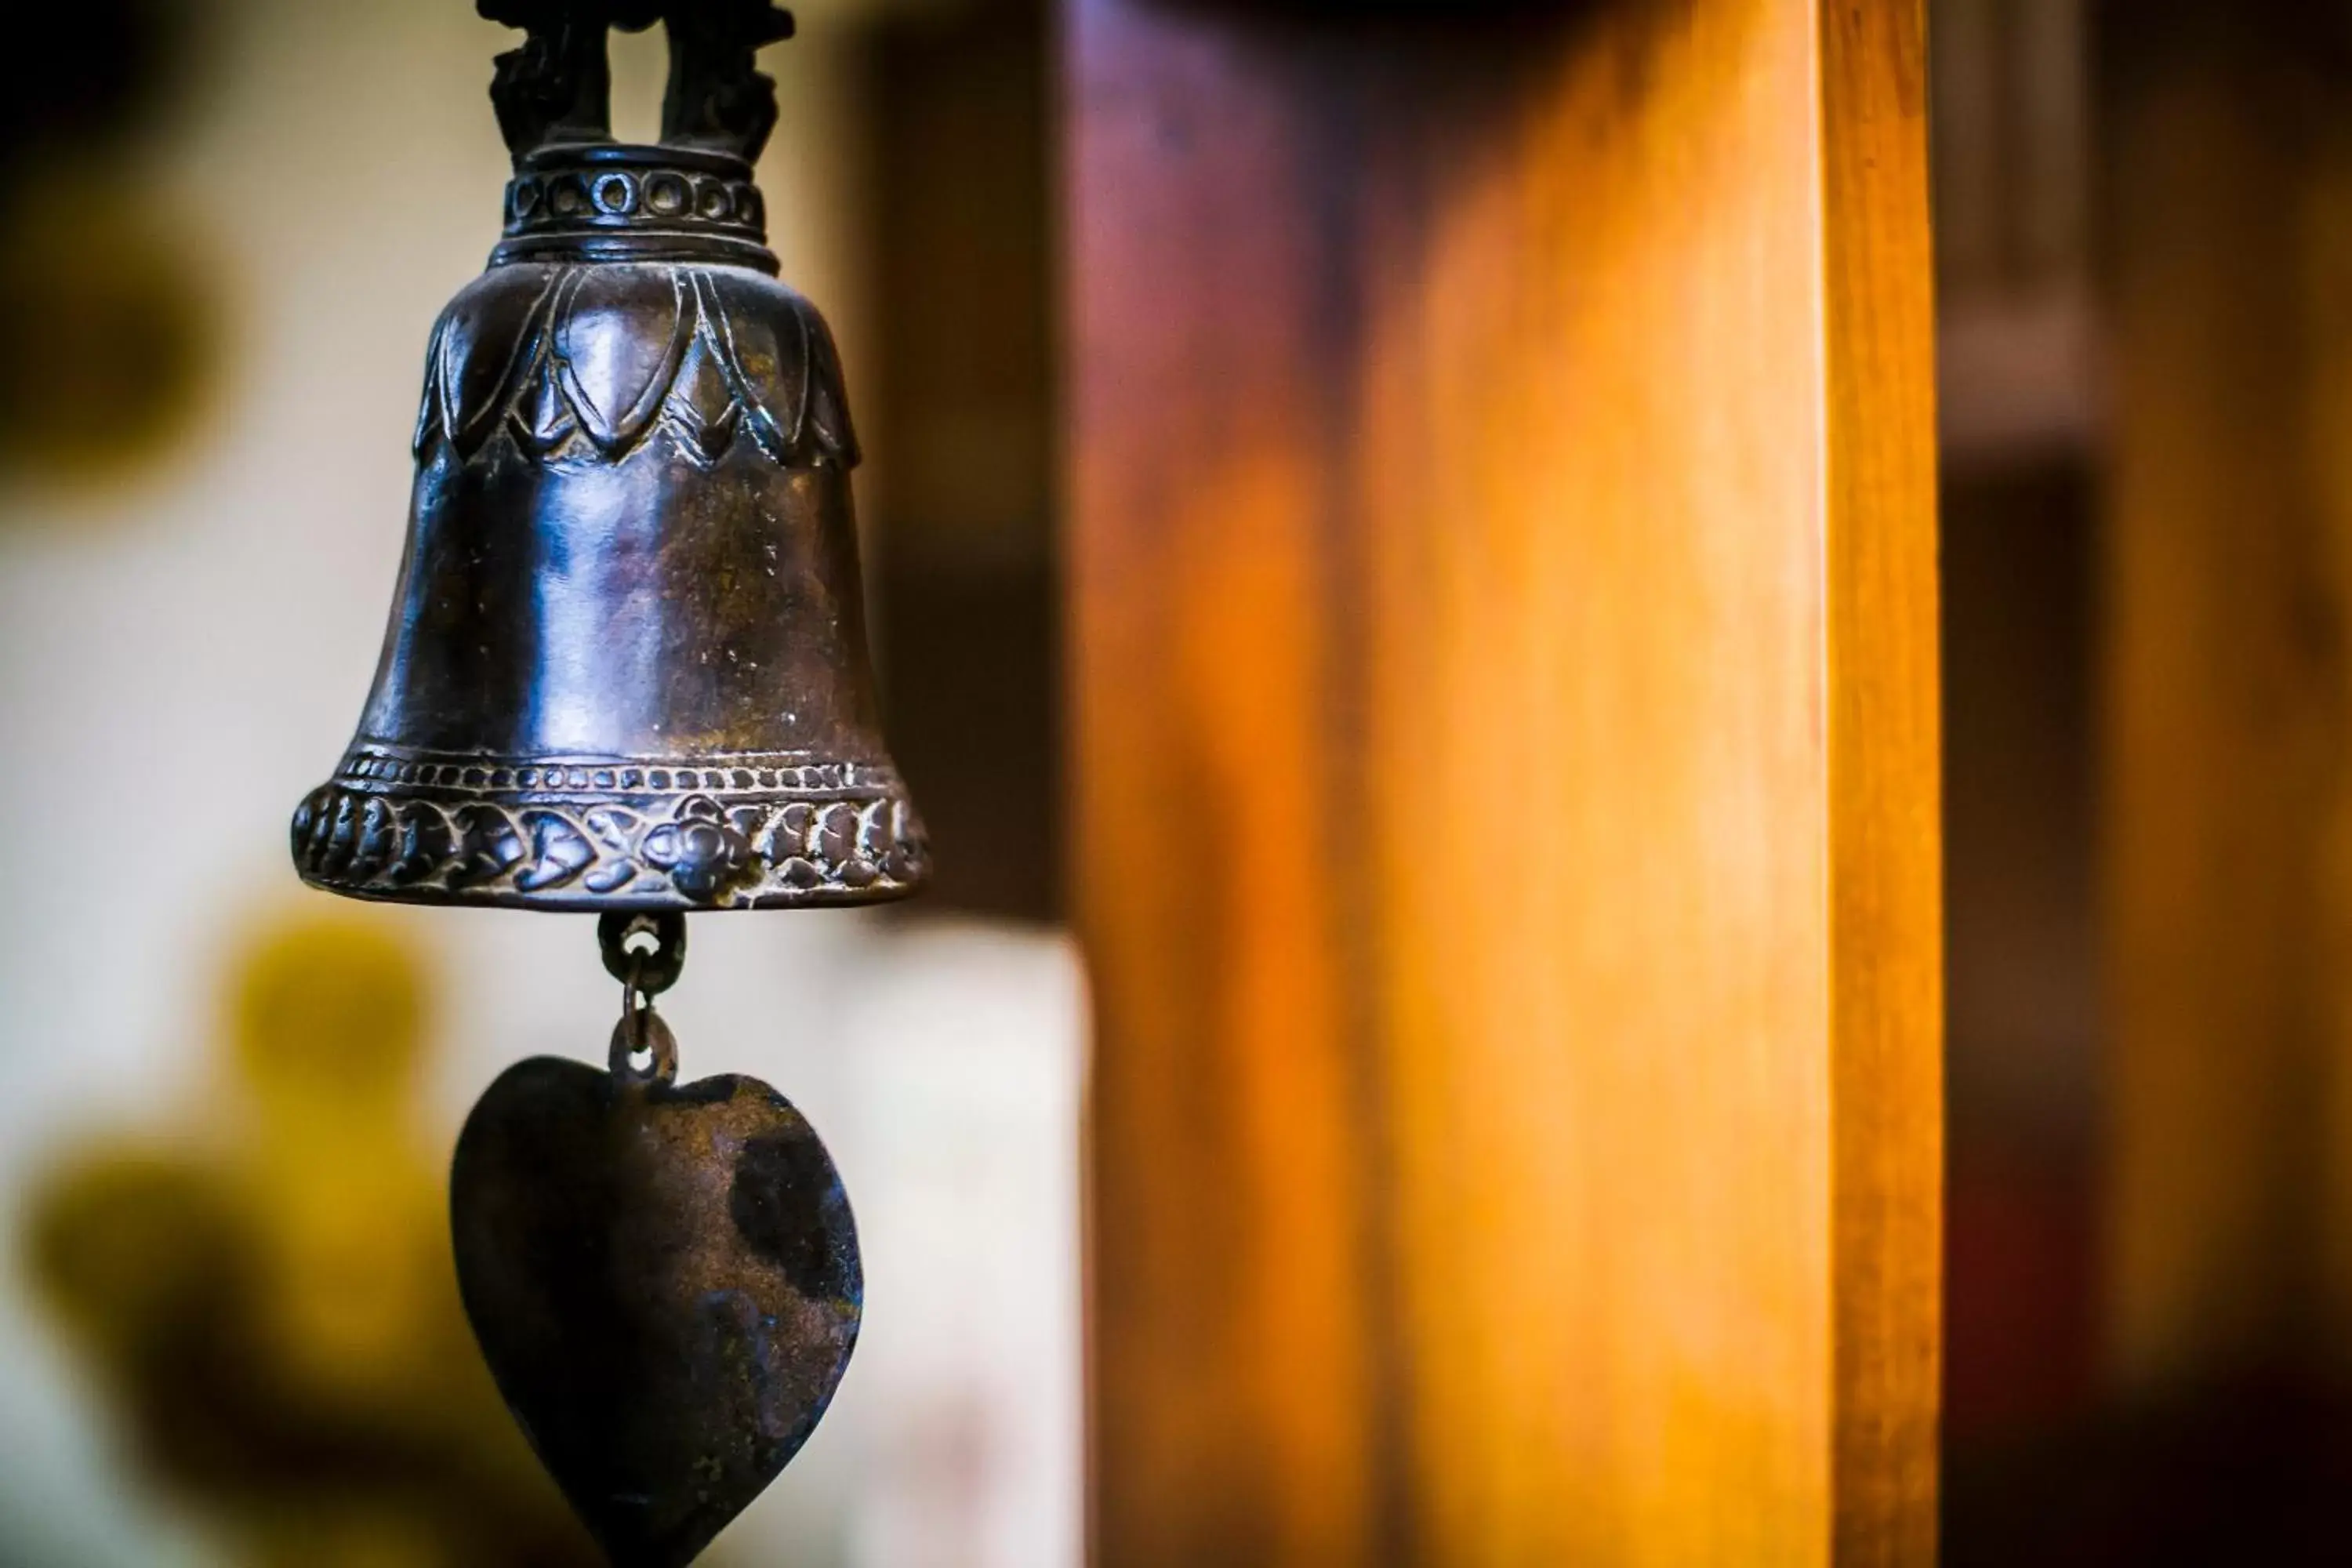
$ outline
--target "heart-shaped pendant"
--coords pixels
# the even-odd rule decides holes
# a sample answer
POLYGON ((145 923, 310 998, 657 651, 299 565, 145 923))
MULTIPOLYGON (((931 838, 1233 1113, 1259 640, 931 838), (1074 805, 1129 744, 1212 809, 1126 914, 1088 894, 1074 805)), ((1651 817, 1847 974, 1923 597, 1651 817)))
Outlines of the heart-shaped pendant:
POLYGON ((618 1568, 676 1568, 691 1561, 782 1469, 814 1428, 843 1375, 860 1326, 863 1279, 852 1216, 835 1165, 803 1116, 765 1083, 730 1075, 677 1087, 675 1040, 651 1010, 629 1010, 614 1034, 610 1073, 554 1058, 528 1060, 503 1073, 472 1110, 457 1146, 450 1189, 457 1265, 463 1302, 499 1387, 548 1469, 618 1568))

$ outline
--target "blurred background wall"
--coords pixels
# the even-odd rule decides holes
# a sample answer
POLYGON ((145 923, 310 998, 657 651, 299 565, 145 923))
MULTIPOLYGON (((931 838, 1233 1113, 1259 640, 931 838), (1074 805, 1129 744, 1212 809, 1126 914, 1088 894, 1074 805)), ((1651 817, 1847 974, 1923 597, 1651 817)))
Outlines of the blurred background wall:
MULTIPOLYGON (((72 51, 18 50, 0 136, 0 809, 26 827, 0 840, 0 986, 11 1020, 0 1063, 0 1562, 72 1568, 158 1563, 475 1564, 580 1562, 579 1548, 486 1392, 454 1311, 439 1192, 455 1122, 490 1076, 528 1053, 600 1058, 617 1003, 583 923, 557 919, 343 908, 293 883, 285 820, 346 739, 373 668, 400 547, 417 377, 430 322, 494 241, 506 161, 486 97, 492 56, 513 40, 460 0, 316 5, 295 0, 97 0, 76 11, 72 51)), ((869 1304, 862 1343, 834 1410, 796 1464, 723 1541, 713 1562, 1049 1566, 1079 1554, 1076 1089, 1084 1003, 1054 902, 1043 39, 1034 6, 815 0, 794 43, 770 54, 784 116, 761 172, 782 268, 834 321, 873 463, 859 482, 895 742, 936 830, 941 895, 908 915, 698 920, 688 980, 666 1000, 690 1074, 756 1072, 805 1108, 843 1165, 867 1254, 869 1304)), ((665 69, 658 34, 614 42, 616 129, 650 135, 665 69)))
POLYGON ((1963 1459, 1980 1440, 1996 1447, 2090 1400, 2098 1288, 2094 1209, 2100 1087, 2095 876, 2095 567, 2105 397, 2092 206, 2095 122, 2093 19, 2082 0, 1938 0, 1930 14, 1943 489, 1949 1164, 1947 1425, 1953 1455, 1963 1459))

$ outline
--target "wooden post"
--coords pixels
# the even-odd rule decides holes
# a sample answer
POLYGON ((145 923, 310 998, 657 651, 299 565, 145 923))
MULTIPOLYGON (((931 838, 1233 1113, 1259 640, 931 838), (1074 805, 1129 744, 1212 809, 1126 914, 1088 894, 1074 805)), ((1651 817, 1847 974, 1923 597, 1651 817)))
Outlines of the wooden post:
POLYGON ((1374 23, 1317 8, 1068 0, 1071 585, 1076 895, 1097 1005, 1089 1132, 1094 1542, 1103 1566, 1927 1563, 1934 1552, 1940 1006, 1932 368, 1921 18, 1916 0, 1633 0, 1560 8, 1438 6, 1374 23))
POLYGON ((2312 263, 2347 254, 2331 234, 2325 114, 2308 63, 2326 55, 2292 29, 2291 6, 2118 6, 2110 21, 2110 238, 2115 424, 2104 570, 2105 797, 2109 1091, 2106 1192, 2108 1372, 2118 1394, 2145 1403, 2307 1372, 2341 1330, 2352 1280, 2329 1281, 2347 1211, 2328 1180, 2350 1116, 2337 1110, 2347 1024, 2340 939, 2352 930, 2352 812, 2345 805, 2343 608, 2352 535, 2339 482, 2343 279, 2319 278, 2312 263))

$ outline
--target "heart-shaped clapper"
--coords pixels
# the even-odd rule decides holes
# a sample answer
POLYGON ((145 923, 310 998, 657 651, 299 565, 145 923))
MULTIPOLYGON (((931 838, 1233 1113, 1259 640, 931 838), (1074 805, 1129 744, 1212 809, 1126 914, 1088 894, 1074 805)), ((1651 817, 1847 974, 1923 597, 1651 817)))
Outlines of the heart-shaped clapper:
POLYGON ((836 1169, 805 1118, 765 1083, 732 1075, 677 1086, 676 1041, 630 984, 605 1072, 555 1058, 526 1060, 502 1074, 471 1112, 457 1146, 450 1190, 457 1266, 463 1302, 500 1392, 567 1498, 618 1568, 673 1568, 688 1563, 778 1475, 816 1426, 844 1373, 860 1326, 863 1282, 854 1224, 836 1169))

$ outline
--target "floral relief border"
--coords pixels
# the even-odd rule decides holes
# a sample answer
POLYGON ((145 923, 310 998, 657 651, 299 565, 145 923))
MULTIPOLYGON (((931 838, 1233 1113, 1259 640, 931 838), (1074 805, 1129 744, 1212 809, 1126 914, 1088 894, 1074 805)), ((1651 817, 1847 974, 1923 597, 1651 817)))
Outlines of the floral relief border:
POLYGON ((352 891, 394 893, 441 890, 452 899, 593 904, 605 900, 668 901, 697 907, 883 898, 911 889, 924 876, 926 852, 919 826, 903 799, 892 794, 862 800, 771 800, 728 805, 701 793, 658 803, 509 803, 479 798, 446 802, 328 784, 306 797, 291 823, 293 855, 305 879, 352 891))

